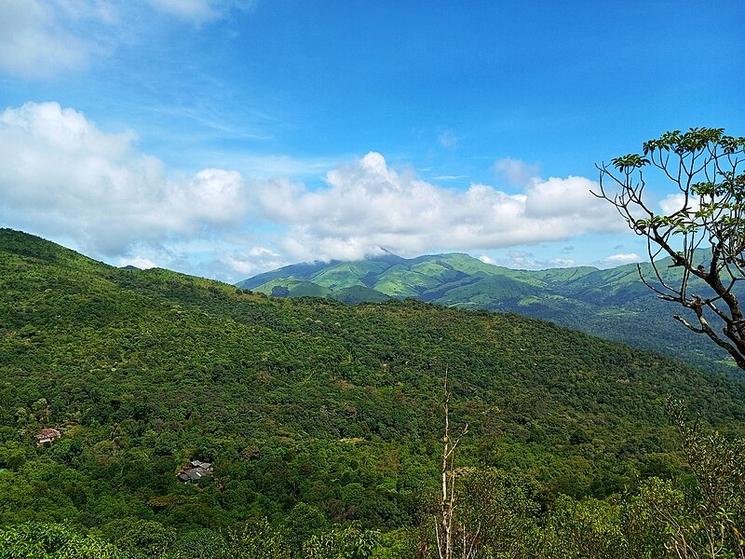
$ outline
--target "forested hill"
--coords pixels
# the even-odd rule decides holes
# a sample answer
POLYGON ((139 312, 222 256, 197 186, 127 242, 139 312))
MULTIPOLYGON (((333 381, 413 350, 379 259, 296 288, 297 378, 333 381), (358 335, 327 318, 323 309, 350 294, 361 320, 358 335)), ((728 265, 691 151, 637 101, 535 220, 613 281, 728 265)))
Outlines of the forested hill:
MULTIPOLYGON (((237 286, 276 296, 310 296, 334 298, 349 303, 382 301, 391 298, 412 298, 453 307, 509 312, 552 321, 567 327, 684 359, 697 366, 722 371, 733 370, 734 363, 724 350, 709 342, 707 338, 694 334, 672 318, 672 314, 687 312, 661 300, 639 280, 636 263, 608 269, 575 267, 540 270, 516 270, 488 264, 466 254, 439 254, 407 259, 388 253, 353 262, 322 262, 291 265, 239 282, 237 286)), ((662 273, 669 279, 677 273, 664 260, 661 264, 662 273)), ((649 264, 642 264, 643 273, 654 284, 655 275, 649 264)))
POLYGON ((663 357, 520 316, 453 309, 412 301, 349 306, 333 300, 272 298, 224 284, 157 269, 143 271, 110 267, 41 239, 10 230, 0 230, 0 521, 5 525, 31 520, 64 521, 79 530, 90 529, 117 543, 143 521, 139 534, 177 533, 177 542, 207 539, 221 529, 250 518, 266 517, 273 523, 295 518, 295 539, 330 522, 356 522, 385 531, 417 524, 425 494, 437 486, 443 368, 448 365, 453 389, 453 421, 472 424, 460 460, 463 465, 495 466, 534 480, 538 501, 550 504, 558 494, 604 497, 632 486, 647 475, 676 476, 683 471, 663 405, 667 394, 688 400, 693 412, 727 432, 745 419, 745 387, 741 382, 703 373, 663 357), (214 463, 214 477, 199 484, 180 483, 176 476, 191 458, 214 463), (49 445, 37 447, 35 437, 42 428, 57 428, 63 435, 49 445))

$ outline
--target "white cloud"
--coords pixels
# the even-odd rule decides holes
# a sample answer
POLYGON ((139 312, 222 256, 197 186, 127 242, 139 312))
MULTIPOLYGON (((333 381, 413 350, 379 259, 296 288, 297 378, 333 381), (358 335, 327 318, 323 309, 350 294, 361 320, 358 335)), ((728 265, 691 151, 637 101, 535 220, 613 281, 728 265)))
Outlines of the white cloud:
POLYGON ((119 259, 119 266, 133 266, 142 269, 148 269, 157 267, 157 264, 148 258, 136 256, 132 257, 124 257, 119 259))
POLYGON ((272 250, 265 247, 254 247, 242 253, 235 253, 225 254, 219 257, 219 262, 229 268, 230 270, 239 274, 241 279, 268 270, 280 267, 288 263, 284 260, 282 256, 272 250))
POLYGON ((469 177, 466 175, 440 175, 433 177, 434 180, 441 181, 450 181, 461 180, 469 177))
POLYGON ((635 253, 619 253, 606 257, 605 261, 610 264, 617 265, 638 262, 642 260, 641 256, 635 253))
POLYGON ((567 267, 576 266, 576 262, 571 259, 560 258, 546 259, 538 258, 534 253, 522 250, 509 250, 506 255, 493 258, 483 256, 478 258, 483 262, 495 265, 508 267, 513 269, 532 270, 567 267))
POLYGON ((497 262, 492 258, 486 255, 481 255, 478 259, 482 262, 486 264, 493 265, 497 265, 497 262))
POLYGON ((9 108, 0 113, 0 218, 43 234, 71 236, 82 248, 99 255, 122 255, 138 243, 159 244, 170 237, 219 229, 238 222, 246 215, 248 203, 244 183, 239 173, 220 169, 205 169, 190 177, 175 179, 170 177, 161 161, 137 150, 133 133, 112 134, 100 130, 81 113, 54 103, 28 103, 18 108, 9 108))
POLYGON ((549 265, 557 267, 571 267, 576 265, 575 261, 571 259, 556 258, 549 261, 549 265))
POLYGON ((454 249, 459 250, 488 249, 569 238, 586 232, 619 231, 625 227, 613 210, 588 192, 596 183, 582 177, 552 178, 545 180, 536 180, 519 194, 509 194, 484 184, 474 184, 464 191, 441 188, 420 179, 411 172, 399 173, 388 167, 382 154, 371 152, 355 163, 329 172, 326 177, 327 186, 316 190, 285 180, 274 180, 257 187, 255 203, 266 219, 289 226, 283 242, 284 250, 297 259, 355 259, 374 252, 383 247, 404 254, 416 254, 436 249, 454 249))
POLYGON ((548 266, 541 266, 541 261, 535 259, 534 253, 518 250, 512 250, 514 251, 509 251, 506 260, 506 265, 511 268, 518 269, 536 269, 548 266))
POLYGON ((280 256, 269 248, 263 247, 254 247, 249 250, 248 253, 250 256, 259 257, 271 257, 275 258, 280 256))
MULTIPOLYGON (((686 202, 685 194, 680 193, 678 194, 671 194, 662 199, 659 204, 661 209, 667 214, 671 214, 684 209, 686 202)), ((699 209, 700 205, 699 199, 696 197, 688 197, 688 211, 695 211, 699 209)))
POLYGON ((257 0, 147 0, 148 3, 104 0, 0 0, 0 73, 26 79, 40 79, 63 75, 86 68, 93 58, 110 55, 118 45, 128 42, 151 23, 153 13, 160 12, 174 17, 173 19, 200 25, 226 17, 235 10, 248 11, 255 6, 257 0))
POLYGON ((493 167, 494 171, 498 178, 505 180, 510 185, 523 187, 529 185, 539 177, 539 170, 537 166, 526 163, 518 159, 510 158, 503 158, 496 161, 493 167))
POLYGON ((70 28, 69 21, 88 17, 105 21, 112 15, 95 3, 82 0, 73 4, 69 1, 53 0, 46 1, 36 0, 0 0, 0 72, 25 78, 42 78, 77 69, 86 64, 93 45, 87 40, 83 39, 70 28))
MULTIPOLYGON (((569 238, 589 232, 625 231, 625 226, 612 209, 588 193, 596 184, 584 177, 534 179, 517 193, 507 193, 490 185, 474 184, 464 190, 440 187, 418 177, 413 170, 397 171, 389 166, 382 155, 375 152, 327 172, 324 186, 312 187, 285 179, 251 178, 250 186, 239 172, 209 167, 187 177, 168 170, 162 161, 138 149, 134 132, 111 133, 100 129, 83 114, 55 103, 30 103, 0 112, 0 222, 62 241, 93 256, 145 268, 155 264, 204 274, 237 279, 298 260, 333 259, 353 260, 379 252, 381 247, 409 256, 443 250, 483 251, 569 238), (246 220, 250 215, 261 220, 259 228, 249 228, 246 220)), ((531 267, 544 264, 531 258, 511 255, 511 263, 531 267)), ((549 265, 569 265, 569 261, 555 261, 549 265)), ((494 263, 485 255, 481 261, 494 263)))

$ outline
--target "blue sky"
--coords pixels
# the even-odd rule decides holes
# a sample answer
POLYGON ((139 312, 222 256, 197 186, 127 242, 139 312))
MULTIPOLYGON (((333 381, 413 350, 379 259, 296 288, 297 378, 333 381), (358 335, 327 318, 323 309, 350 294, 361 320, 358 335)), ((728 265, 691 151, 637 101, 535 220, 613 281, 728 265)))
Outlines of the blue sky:
MULTIPOLYGON (((359 258, 381 246, 409 256, 425 252, 462 251, 502 264, 521 267, 585 264, 605 266, 634 260, 644 249, 587 192, 596 178, 595 163, 637 149, 641 142, 673 127, 720 126, 744 135, 745 5, 741 2, 487 2, 144 0, 111 3, 100 0, 0 0, 0 224, 44 235, 112 263, 154 264, 232 281, 284 263, 319 258, 359 258)), ((667 193, 661 183, 654 192, 662 200, 667 193)))

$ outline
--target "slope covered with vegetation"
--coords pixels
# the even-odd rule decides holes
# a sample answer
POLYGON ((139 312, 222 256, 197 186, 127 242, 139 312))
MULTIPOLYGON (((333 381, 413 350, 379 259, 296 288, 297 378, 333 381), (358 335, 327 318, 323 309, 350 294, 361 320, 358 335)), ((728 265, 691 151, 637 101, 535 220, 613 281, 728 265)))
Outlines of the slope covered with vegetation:
MULTIPOLYGON (((568 503, 558 496, 606 498, 635 486, 650 475, 677 478, 686 474, 663 405, 668 394, 686 400, 703 419, 725 431, 735 430, 745 417, 745 387, 742 382, 700 372, 672 360, 518 315, 459 310, 409 300, 351 306, 321 298, 272 298, 224 284, 157 269, 144 271, 113 268, 41 239, 11 230, 0 230, 0 524, 18 527, 0 533, 0 541, 22 541, 29 521, 51 523, 49 542, 68 529, 104 549, 109 543, 180 547, 188 556, 218 557, 195 550, 249 519, 264 519, 286 531, 292 550, 325 545, 335 536, 317 533, 334 524, 349 530, 379 529, 388 543, 379 556, 392 557, 399 533, 416 530, 422 520, 422 508, 437 485, 443 369, 448 365, 452 384, 454 421, 471 423, 459 462, 517 475, 529 485, 536 511, 568 503), (181 484, 175 476, 192 458, 214 463, 214 476, 198 484, 181 484), (47 426, 62 430, 62 438, 38 448, 34 436, 47 426)), ((458 275, 443 264, 439 275, 458 275)), ((420 262, 431 276, 435 263, 420 262)))
MULTIPOLYGON (((276 296, 315 296, 335 298, 347 302, 379 301, 388 298, 412 298, 453 307, 509 312, 552 321, 584 332, 682 358, 697 366, 722 370, 732 369, 734 363, 724 351, 688 330, 670 316, 680 309, 662 301, 640 281, 635 263, 604 270, 589 267, 573 267, 533 271, 511 269, 484 263, 468 255, 456 253, 424 256, 408 259, 389 254, 356 262, 337 262, 291 265, 239 282, 239 287, 276 296), (355 298, 346 295, 351 285, 363 289, 355 298)), ((653 270, 646 264, 641 267, 648 278, 654 278, 653 270)))

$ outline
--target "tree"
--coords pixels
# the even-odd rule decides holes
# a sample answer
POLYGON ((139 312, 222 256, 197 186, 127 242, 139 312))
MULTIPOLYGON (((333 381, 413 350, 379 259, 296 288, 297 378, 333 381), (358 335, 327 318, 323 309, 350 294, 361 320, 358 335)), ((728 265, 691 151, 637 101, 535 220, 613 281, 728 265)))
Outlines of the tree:
MULTIPOLYGON (((458 519, 460 527, 470 526, 479 528, 470 535, 471 557, 508 557, 512 559, 532 558, 539 527, 537 520, 541 507, 535 498, 540 486, 529 477, 515 472, 508 472, 492 468, 470 468, 463 470, 460 481, 458 519)), ((469 556, 463 553, 463 557, 469 556)))
POLYGON ((64 524, 36 523, 25 523, 0 529, 0 559, 30 559, 34 558, 57 559, 129 559, 126 554, 113 545, 95 536, 81 534, 75 531, 71 526, 64 524))
POLYGON ((299 501, 286 516, 283 523, 284 527, 287 532, 289 545, 297 552, 301 550, 304 543, 312 536, 322 533, 328 526, 329 522, 324 513, 314 506, 299 501))
POLYGON ((133 559, 152 559, 164 557, 167 550, 174 544, 176 537, 176 530, 162 525, 160 522, 129 517, 111 522, 104 527, 102 532, 107 541, 111 541, 121 550, 130 554, 133 559))
POLYGON ((450 425, 450 401, 451 395, 448 383, 448 371, 446 367, 444 378, 444 387, 443 408, 444 412, 443 445, 441 468, 441 484, 439 498, 439 508, 435 528, 439 559, 453 559, 456 548, 460 547, 463 559, 472 559, 478 551, 478 537, 481 527, 479 522, 474 532, 466 526, 455 521, 456 499, 455 483, 459 473, 455 466, 456 450, 464 436, 469 432, 467 422, 458 437, 452 439, 450 425))
POLYGON ((668 411, 676 426, 682 441, 682 448, 694 476, 699 495, 693 515, 694 519, 687 525, 681 522, 676 531, 678 535, 674 543, 677 548, 689 551, 694 550, 698 555, 691 553, 690 556, 713 557, 734 557, 745 559, 745 463, 742 458, 745 452, 745 439, 725 437, 717 432, 703 429, 700 420, 687 421, 687 407, 680 401, 670 400, 668 404, 668 411))
POLYGON ((285 534, 280 530, 270 525, 266 519, 262 518, 256 521, 247 522, 233 527, 226 532, 227 540, 230 546, 230 557, 237 559, 289 559, 293 556, 285 534))
POLYGON ((740 300, 743 296, 740 283, 745 279, 745 184, 745 137, 727 136, 721 128, 693 128, 686 132, 672 131, 644 143, 640 154, 627 154, 597 166, 600 173, 600 189, 592 193, 612 204, 636 234, 645 238, 652 269, 646 274, 638 267, 641 280, 663 300, 674 302, 691 311, 694 322, 681 315, 674 315, 675 319, 694 332, 706 336, 729 353, 740 368, 745 370, 745 320, 740 300), (672 183, 677 190, 665 199, 660 212, 655 211, 645 188, 651 180, 672 183))
POLYGON ((380 533, 375 530, 363 530, 355 526, 348 526, 344 528, 334 528, 333 530, 312 536, 303 546, 303 557, 309 559, 367 559, 371 557, 380 543, 380 533))

